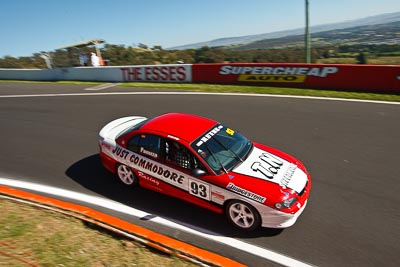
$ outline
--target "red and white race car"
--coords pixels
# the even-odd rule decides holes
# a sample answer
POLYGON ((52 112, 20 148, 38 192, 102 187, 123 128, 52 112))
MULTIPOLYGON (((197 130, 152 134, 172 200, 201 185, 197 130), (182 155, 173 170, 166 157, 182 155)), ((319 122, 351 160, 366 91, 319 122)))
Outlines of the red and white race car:
POLYGON ((311 186, 310 176, 301 162, 289 155, 267 146, 252 142, 236 131, 213 120, 193 115, 177 113, 169 113, 151 119, 137 116, 126 117, 115 120, 103 127, 99 135, 100 155, 103 166, 117 175, 124 184, 143 187, 175 197, 221 214, 225 213, 230 222, 237 227, 244 230, 253 230, 260 227, 285 228, 294 224, 306 205, 311 186))

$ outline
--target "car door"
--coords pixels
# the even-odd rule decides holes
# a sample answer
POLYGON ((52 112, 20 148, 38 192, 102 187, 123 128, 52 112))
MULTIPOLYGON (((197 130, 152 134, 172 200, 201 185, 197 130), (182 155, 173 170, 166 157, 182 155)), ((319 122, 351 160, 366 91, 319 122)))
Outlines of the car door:
POLYGON ((204 200, 211 201, 211 185, 207 182, 202 179, 204 177, 208 175, 208 171, 197 157, 183 144, 175 140, 169 139, 165 139, 165 164, 177 170, 186 174, 187 178, 187 187, 186 191, 189 195, 188 197, 192 199, 194 197, 204 200), (201 173, 201 175, 196 176, 195 169, 197 173, 201 173))
POLYGON ((163 152, 164 150, 162 139, 162 137, 154 134, 143 133, 139 133, 132 136, 127 142, 126 148, 134 155, 131 156, 130 165, 134 170, 139 179, 140 186, 156 191, 161 192, 165 191, 163 185, 158 173, 163 169, 162 167, 164 160, 163 152))

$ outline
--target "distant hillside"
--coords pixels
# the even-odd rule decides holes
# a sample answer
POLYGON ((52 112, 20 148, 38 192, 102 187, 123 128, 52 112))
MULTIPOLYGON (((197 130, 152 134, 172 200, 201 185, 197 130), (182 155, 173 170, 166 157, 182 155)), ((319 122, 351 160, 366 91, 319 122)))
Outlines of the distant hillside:
MULTIPOLYGON (((400 21, 389 23, 363 26, 319 32, 312 34, 312 47, 320 47, 339 44, 342 45, 356 45, 391 44, 396 44, 400 43, 400 21)), ((304 35, 293 35, 286 37, 262 40, 243 45, 231 46, 227 48, 238 50, 263 49, 279 48, 298 47, 304 46, 304 35)))
MULTIPOLYGON (((243 45, 262 40, 269 39, 273 39, 293 36, 300 35, 304 35, 304 28, 299 28, 297 29, 267 33, 255 35, 251 35, 238 37, 231 37, 221 38, 209 41, 185 45, 169 48, 170 49, 184 50, 185 49, 196 49, 200 48, 204 46, 214 47, 225 46, 230 46, 243 45)), ((345 21, 340 23, 336 23, 313 26, 310 27, 310 31, 312 34, 320 32, 324 32, 334 30, 358 27, 359 26, 368 26, 380 24, 388 24, 388 23, 400 21, 400 12, 396 12, 394 13, 390 13, 374 16, 353 20, 345 21)))

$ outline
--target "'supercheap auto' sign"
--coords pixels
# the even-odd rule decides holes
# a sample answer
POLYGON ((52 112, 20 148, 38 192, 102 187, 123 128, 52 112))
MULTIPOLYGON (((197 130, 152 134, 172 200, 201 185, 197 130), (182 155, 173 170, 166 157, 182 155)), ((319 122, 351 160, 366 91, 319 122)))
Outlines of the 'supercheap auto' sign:
POLYGON ((331 90, 372 91, 399 92, 400 84, 400 66, 368 65, 332 64, 280 63, 219 63, 215 64, 194 64, 192 67, 192 82, 197 83, 239 84, 266 86, 271 86, 304 88, 327 89, 331 90))
POLYGON ((237 75, 237 81, 246 82, 276 82, 301 83, 305 81, 308 76, 322 77, 326 77, 330 74, 338 73, 338 67, 280 67, 258 66, 237 66, 225 65, 220 67, 219 74, 224 75, 237 75))

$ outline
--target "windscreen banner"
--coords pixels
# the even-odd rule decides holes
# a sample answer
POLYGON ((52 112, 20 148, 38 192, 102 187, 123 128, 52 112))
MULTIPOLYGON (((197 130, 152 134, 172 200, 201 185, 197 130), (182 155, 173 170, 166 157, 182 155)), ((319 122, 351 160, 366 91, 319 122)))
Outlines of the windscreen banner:
POLYGON ((194 64, 192 67, 192 82, 197 83, 240 84, 245 85, 252 85, 306 88, 340 90, 363 91, 371 91, 400 92, 400 66, 390 65, 367 65, 315 64, 281 63, 233 63, 229 64, 194 64))

